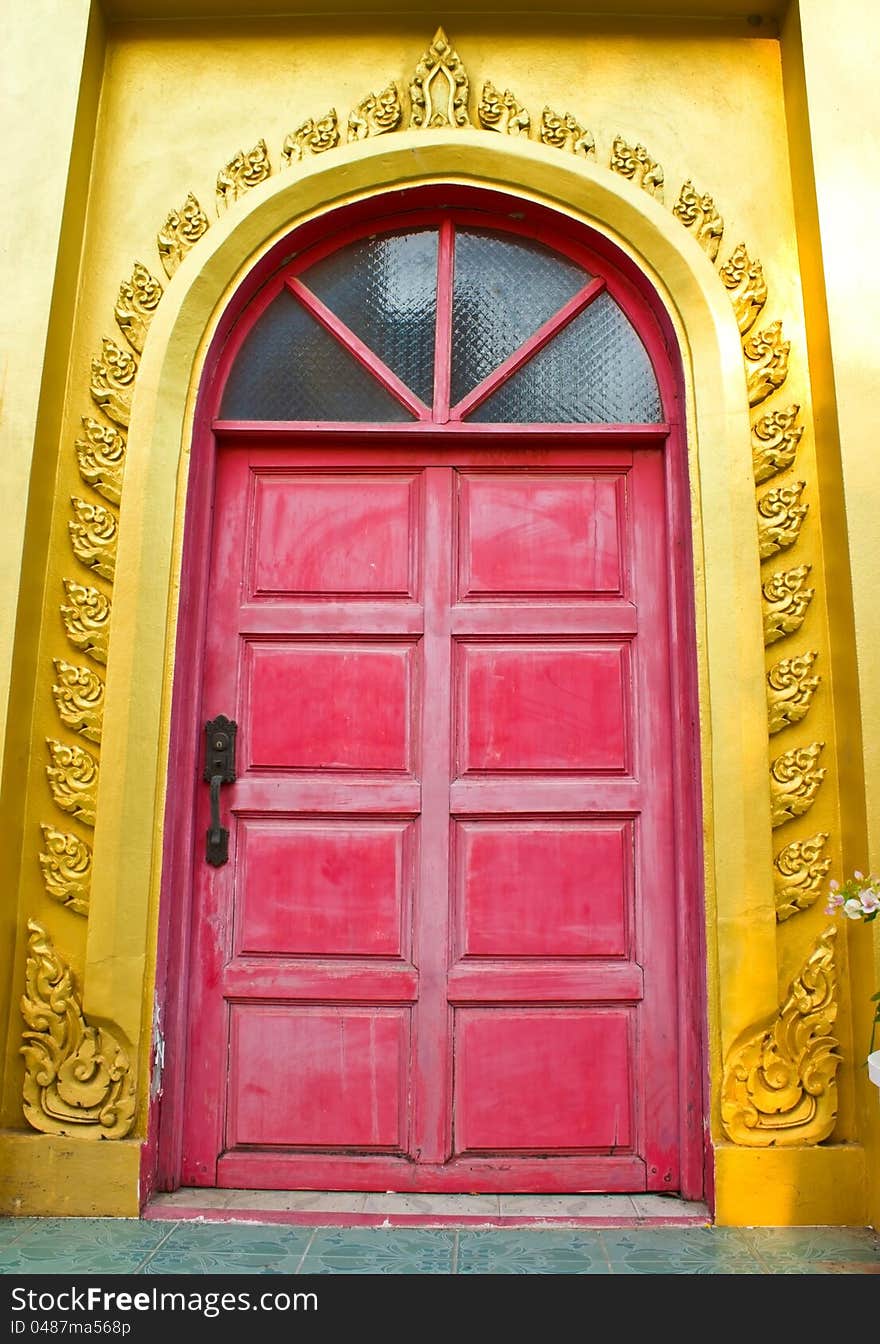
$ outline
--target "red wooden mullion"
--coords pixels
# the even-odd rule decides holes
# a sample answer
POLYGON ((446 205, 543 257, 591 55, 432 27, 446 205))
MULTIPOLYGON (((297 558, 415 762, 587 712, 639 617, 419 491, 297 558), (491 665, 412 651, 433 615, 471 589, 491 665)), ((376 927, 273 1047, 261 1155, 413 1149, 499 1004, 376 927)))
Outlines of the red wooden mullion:
POLYGON ((594 279, 574 296, 501 364, 451 409, 449 418, 456 421, 462 420, 540 351, 554 337, 581 313, 607 287, 604 278, 599 277, 594 279))
POLYGON ((366 369, 387 391, 419 420, 431 420, 431 411, 384 362, 311 291, 298 278, 287 278, 287 287, 320 324, 353 355, 360 365, 366 369))
POLYGON ((441 223, 438 246, 438 262, 436 308, 433 417, 435 423, 444 424, 449 421, 451 376, 452 317, 452 300, 454 257, 454 226, 451 220, 446 219, 441 223))

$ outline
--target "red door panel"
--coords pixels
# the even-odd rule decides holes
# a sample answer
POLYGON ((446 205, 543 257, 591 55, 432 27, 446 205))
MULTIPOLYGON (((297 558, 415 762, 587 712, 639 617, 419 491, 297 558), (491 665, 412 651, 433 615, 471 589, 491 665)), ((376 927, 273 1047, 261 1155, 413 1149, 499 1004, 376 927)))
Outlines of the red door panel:
MULTIPOLYGON (((228 865, 196 864, 189 1085, 184 1138, 184 1182, 227 1186, 423 1190, 675 1190, 679 1167, 674 849, 663 461, 659 450, 492 451, 492 466, 478 466, 473 449, 442 454, 386 447, 327 449, 226 447, 219 452, 209 610, 202 718, 225 713, 239 722, 238 779, 221 794, 231 840, 228 865)), ((198 795, 198 828, 208 826, 207 786, 198 795)))

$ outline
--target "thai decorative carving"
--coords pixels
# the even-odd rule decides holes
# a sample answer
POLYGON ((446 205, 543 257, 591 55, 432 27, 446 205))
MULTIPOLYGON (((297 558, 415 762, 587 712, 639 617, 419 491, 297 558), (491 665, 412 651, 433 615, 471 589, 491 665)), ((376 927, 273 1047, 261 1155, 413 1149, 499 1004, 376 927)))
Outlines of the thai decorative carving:
POLYGON ((93 742, 100 743, 104 700, 104 682, 95 671, 87 667, 72 665, 61 659, 54 659, 56 680, 52 689, 59 715, 65 725, 93 742))
POLYGON ((210 221, 193 194, 189 193, 184 204, 180 210, 172 210, 166 218, 164 226, 157 235, 157 248, 165 271, 170 279, 189 250, 208 229, 210 221))
POLYGON ((764 601, 763 617, 765 645, 769 646, 779 639, 796 631, 803 622, 807 608, 814 595, 814 589, 803 586, 812 566, 805 564, 788 570, 775 572, 761 587, 764 601))
POLYGON ((39 856, 45 888, 48 895, 76 914, 87 915, 89 909, 92 855, 89 846, 75 835, 61 832, 49 825, 41 825, 44 850, 39 856))
POLYGON ((27 1123, 40 1132, 89 1138, 120 1139, 130 1131, 135 1115, 135 1087, 128 1056, 108 1028, 88 1026, 74 987, 71 971, 60 959, 45 929, 30 919, 25 995, 21 998, 21 1013, 26 1025, 21 1052, 24 1057, 23 1110, 27 1123))
POLYGON ((752 449, 755 483, 759 484, 791 466, 795 459, 797 448, 803 433, 803 427, 796 424, 800 409, 797 404, 783 410, 763 415, 752 427, 752 449))
POLYGON ((114 313, 119 328, 134 350, 142 353, 149 325, 163 293, 162 285, 142 263, 136 261, 130 280, 121 283, 114 313))
POLYGON ((760 261, 752 262, 744 244, 740 243, 734 250, 727 262, 720 269, 719 273, 724 284, 730 292, 730 296, 737 319, 740 334, 744 336, 751 328, 765 305, 768 291, 760 261))
POLYGON ((427 129, 447 127, 463 127, 470 124, 467 107, 469 88, 468 76, 458 55, 450 45, 442 28, 438 28, 432 43, 419 62, 409 88, 411 103, 410 125, 415 128, 427 129))
POLYGON ((691 181, 687 180, 682 186, 678 200, 673 208, 673 213, 687 228, 691 228, 696 224, 695 236, 713 263, 717 256, 723 234, 724 224, 711 195, 697 193, 691 181))
POLYGON ((546 106, 543 111, 540 132, 541 141, 548 146, 567 151, 581 157, 595 156, 595 142, 592 133, 583 127, 569 114, 559 115, 546 106))
POLYGON ((759 497, 757 502, 760 558, 764 560, 794 544, 797 539, 809 506, 799 503, 806 482, 798 481, 786 486, 773 488, 759 497))
POLYGON ((817 1144, 832 1134, 837 1112, 836 1072, 841 1058, 833 1029, 838 1010, 838 981, 834 955, 837 929, 832 926, 822 934, 798 977, 792 982, 786 999, 775 1017, 739 1039, 727 1057, 722 1085, 722 1122, 725 1132, 735 1144, 761 1147, 817 1144))
POLYGON ((102 343, 102 357, 92 359, 90 390, 93 400, 118 426, 127 427, 129 422, 133 387, 138 365, 134 356, 105 337, 102 343))
POLYGON ((637 181, 641 188, 662 199, 664 180, 663 171, 659 164, 652 160, 643 145, 637 144, 633 149, 622 136, 616 135, 613 142, 610 163, 611 169, 629 179, 637 181))
POLYGON ((813 905, 820 895, 822 884, 831 864, 830 858, 822 858, 822 852, 829 838, 828 834, 820 832, 805 840, 793 842, 787 845, 775 856, 774 863, 776 918, 780 923, 813 905))
POLYGON ((126 445, 126 439, 123 433, 114 427, 103 424, 85 415, 81 420, 87 439, 77 441, 75 446, 81 475, 84 481, 112 503, 120 504, 126 445))
POLYGON ((813 650, 796 657, 783 659, 775 664, 767 674, 768 730, 771 735, 802 720, 809 710, 813 696, 819 684, 820 677, 810 675, 818 654, 813 650))
POLYGON ((115 514, 102 505, 90 503, 74 496, 71 501, 76 519, 68 524, 73 552, 82 563, 110 581, 114 579, 118 527, 115 514))
POLYGON ((352 142, 395 130, 400 125, 402 118, 402 107, 396 83, 392 82, 378 95, 371 93, 350 113, 348 124, 348 137, 352 142))
POLYGON ((771 823, 774 828, 807 812, 813 803, 826 773, 824 768, 817 768, 817 762, 825 743, 815 742, 806 747, 794 749, 784 753, 772 761, 770 769, 771 813, 771 823))
POLYGON ((755 366, 748 374, 748 394, 750 406, 754 407, 782 385, 787 376, 790 342, 782 340, 782 323, 777 321, 744 342, 743 349, 746 359, 755 366))
POLYGON ((260 139, 252 149, 246 153, 241 150, 219 171, 216 182, 216 200, 218 213, 243 195, 271 175, 271 164, 266 139, 260 139))
POLYGON ((286 136, 282 149, 282 158, 285 165, 301 161, 304 157, 324 152, 334 147, 339 143, 340 135, 336 110, 332 108, 322 118, 316 119, 309 118, 296 130, 286 136))
POLYGON ((479 121, 483 128, 512 135, 528 134, 530 127, 530 117, 528 112, 509 90, 499 91, 490 81, 486 81, 483 86, 478 112, 479 121))
POLYGON ((111 605, 109 599, 97 589, 79 584, 69 579, 64 578, 63 582, 69 605, 62 605, 60 609, 68 638, 75 647, 88 653, 99 663, 105 664, 107 659, 111 605))
POLYGON ((52 765, 45 768, 54 801, 59 808, 90 826, 94 826, 98 777, 98 762, 90 753, 79 747, 47 739, 52 765))

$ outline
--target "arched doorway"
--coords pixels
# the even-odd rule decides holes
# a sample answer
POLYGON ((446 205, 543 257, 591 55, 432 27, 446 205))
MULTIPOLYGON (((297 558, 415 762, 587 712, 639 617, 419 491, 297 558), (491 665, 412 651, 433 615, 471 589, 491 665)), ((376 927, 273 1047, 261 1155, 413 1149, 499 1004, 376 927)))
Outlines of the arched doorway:
POLYGON ((661 313, 633 266, 604 240, 541 210, 451 191, 406 200, 411 209, 340 221, 331 238, 299 233, 263 258, 219 331, 200 394, 193 471, 200 484, 187 541, 192 590, 183 606, 177 654, 197 670, 175 706, 175 734, 202 736, 192 751, 172 750, 172 787, 194 817, 172 860, 193 889, 186 965, 188 1036, 178 1144, 180 1183, 232 1187, 530 1191, 665 1191, 702 1195, 702 986, 697 984, 699 819, 695 803, 690 587, 674 563, 687 532, 677 360, 661 313), (202 729, 222 717, 236 724, 234 764, 202 729))

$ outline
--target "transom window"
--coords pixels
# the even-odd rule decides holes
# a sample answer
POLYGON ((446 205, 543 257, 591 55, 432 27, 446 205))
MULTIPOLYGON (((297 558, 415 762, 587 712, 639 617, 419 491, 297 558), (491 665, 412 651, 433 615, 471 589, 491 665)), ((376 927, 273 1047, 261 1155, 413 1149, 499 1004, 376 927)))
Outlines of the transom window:
POLYGON ((232 334, 231 359, 220 410, 223 422, 382 422, 657 425, 663 418, 658 382, 647 350, 622 302, 607 268, 590 256, 559 251, 538 239, 447 216, 415 227, 394 228, 311 248, 279 270, 249 305, 232 334))

